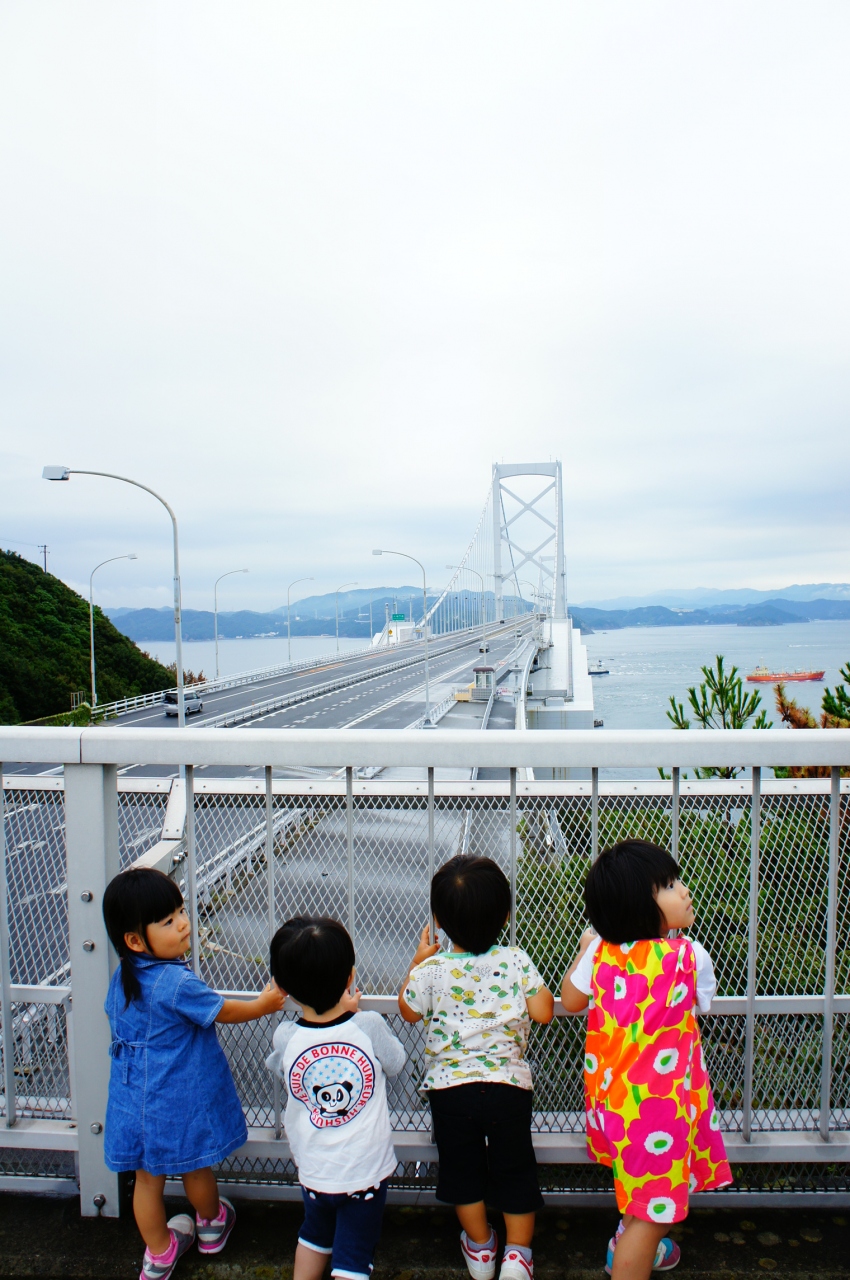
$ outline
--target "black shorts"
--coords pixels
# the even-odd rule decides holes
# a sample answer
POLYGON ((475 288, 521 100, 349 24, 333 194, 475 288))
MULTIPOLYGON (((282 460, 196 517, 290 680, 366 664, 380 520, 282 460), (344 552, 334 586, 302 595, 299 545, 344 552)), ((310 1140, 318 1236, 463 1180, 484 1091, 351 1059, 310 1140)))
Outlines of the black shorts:
POLYGON ((537 1179, 535 1155, 531 1137, 532 1092, 506 1083, 476 1083, 429 1091, 439 1163, 436 1198, 446 1203, 460 1205, 484 1201, 503 1212, 515 1215, 532 1212, 544 1206, 537 1179))

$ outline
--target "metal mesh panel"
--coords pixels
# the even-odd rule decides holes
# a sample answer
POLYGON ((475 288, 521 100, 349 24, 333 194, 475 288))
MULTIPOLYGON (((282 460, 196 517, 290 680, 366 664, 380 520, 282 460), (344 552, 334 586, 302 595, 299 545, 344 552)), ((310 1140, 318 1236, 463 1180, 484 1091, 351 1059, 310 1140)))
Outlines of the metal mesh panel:
POLYGON ((8 789, 5 793, 5 821, 12 981, 20 984, 60 983, 65 979, 68 956, 68 936, 63 791, 8 789))
POLYGON ((54 1178, 64 1178, 76 1181, 75 1157, 73 1152, 53 1151, 37 1149, 0 1148, 0 1176, 54 1178))
POLYGON ((118 803, 119 847, 120 865, 122 869, 129 865, 159 841, 169 795, 166 791, 148 792, 135 792, 119 792, 118 803))
POLYGON ((66 1118, 71 1114, 70 1085, 68 1063, 68 1033, 65 1005, 24 1002, 13 1002, 11 1011, 14 1048, 16 1115, 40 1118, 66 1118))

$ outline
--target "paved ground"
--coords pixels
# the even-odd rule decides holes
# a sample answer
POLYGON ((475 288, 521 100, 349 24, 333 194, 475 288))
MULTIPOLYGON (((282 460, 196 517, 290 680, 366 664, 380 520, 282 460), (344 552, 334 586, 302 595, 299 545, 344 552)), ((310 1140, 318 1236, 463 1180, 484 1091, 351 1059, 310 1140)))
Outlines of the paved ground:
MULTIPOLYGON (((747 1210, 745 1206, 734 1210, 698 1210, 675 1232, 684 1250, 678 1273, 693 1280, 727 1280, 770 1273, 777 1277, 850 1277, 850 1210, 747 1210)), ((136 1280, 143 1252, 132 1220, 82 1220, 76 1199, 61 1201, 0 1194, 0 1276, 76 1277, 94 1276, 109 1280, 136 1280)), ((179 1265, 174 1280, 289 1280, 301 1210, 294 1204, 241 1202, 235 1233, 221 1257, 207 1265, 193 1249, 179 1265)), ((463 1280, 454 1215, 440 1208, 389 1208, 373 1280, 463 1280)), ((604 1247, 617 1217, 607 1210, 549 1209, 540 1215, 535 1255, 538 1278, 567 1276, 574 1280, 603 1277, 604 1247)))

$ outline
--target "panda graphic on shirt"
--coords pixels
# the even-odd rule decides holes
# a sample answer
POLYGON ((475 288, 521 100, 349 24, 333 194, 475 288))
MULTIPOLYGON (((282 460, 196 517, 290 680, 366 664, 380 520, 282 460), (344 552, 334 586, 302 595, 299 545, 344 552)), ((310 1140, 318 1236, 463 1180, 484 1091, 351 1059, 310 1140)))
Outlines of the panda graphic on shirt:
POLYGON ((375 1071, 372 1061, 358 1045, 342 1042, 330 1042, 312 1046, 297 1058, 290 1069, 288 1081, 291 1094, 309 1110, 311 1124, 320 1129, 339 1127, 350 1122, 361 1112, 374 1093, 375 1071))

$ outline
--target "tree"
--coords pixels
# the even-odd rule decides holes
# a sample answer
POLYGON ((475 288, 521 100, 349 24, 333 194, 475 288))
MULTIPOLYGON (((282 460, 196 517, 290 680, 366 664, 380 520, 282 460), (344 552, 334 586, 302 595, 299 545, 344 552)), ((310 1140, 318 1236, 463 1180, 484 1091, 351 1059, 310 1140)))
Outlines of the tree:
MULTIPOLYGON (((765 710, 759 711, 761 697, 757 690, 746 692, 736 665, 726 672, 724 655, 716 655, 714 668, 705 666, 700 669, 706 679, 697 687, 688 688, 688 700, 694 717, 703 729, 740 729, 748 726, 757 729, 766 729, 772 727, 765 710)), ((686 716, 683 704, 671 696, 667 717, 677 729, 686 730, 691 728, 691 721, 686 716)), ((705 779, 713 777, 734 778, 741 772, 740 767, 695 769, 696 777, 705 779)))
MULTIPOLYGON (((794 729, 832 728, 837 729, 850 729, 850 696, 844 684, 838 684, 834 692, 827 687, 823 695, 819 722, 808 708, 800 706, 795 699, 788 697, 783 682, 775 685, 775 698, 777 711, 783 723, 794 729)), ((823 766, 795 766, 774 769, 776 776, 783 778, 810 778, 830 776, 830 768, 823 766)), ((839 672, 850 683, 850 661, 839 672)), ((848 770, 842 769, 842 775, 847 776, 848 770)))

